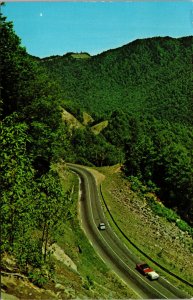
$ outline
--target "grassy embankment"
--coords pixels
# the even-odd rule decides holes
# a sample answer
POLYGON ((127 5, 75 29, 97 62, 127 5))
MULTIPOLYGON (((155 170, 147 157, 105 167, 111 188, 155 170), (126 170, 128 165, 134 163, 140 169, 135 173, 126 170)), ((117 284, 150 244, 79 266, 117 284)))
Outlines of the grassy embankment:
MULTIPOLYGON (((117 224, 130 240, 145 253, 157 262, 169 270, 187 281, 192 282, 193 256, 193 241, 191 236, 186 232, 184 232, 178 228, 175 222, 169 222, 165 217, 161 217, 152 212, 152 211, 144 194, 140 196, 133 192, 131 190, 129 182, 123 177, 119 167, 112 167, 98 168, 98 171, 105 175, 105 180, 102 181, 102 191, 106 202, 117 224)), ((122 235, 112 221, 108 213, 104 207, 109 222, 114 229, 127 246, 143 261, 147 261, 151 266, 153 262, 150 262, 131 245, 122 235)), ((165 273, 157 267, 153 266, 159 273, 165 277, 175 285, 186 291, 191 295, 193 294, 192 288, 187 286, 165 273)))

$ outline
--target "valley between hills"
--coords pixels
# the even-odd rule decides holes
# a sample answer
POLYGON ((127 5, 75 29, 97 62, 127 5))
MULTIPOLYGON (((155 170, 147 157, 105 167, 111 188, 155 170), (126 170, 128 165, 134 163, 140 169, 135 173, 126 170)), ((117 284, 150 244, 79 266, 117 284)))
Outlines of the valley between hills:
MULTIPOLYGON (((83 165, 92 170, 97 182, 101 184, 103 196, 111 213, 122 231, 146 254, 172 273, 190 283, 189 285, 169 275, 158 268, 158 273, 192 298, 193 238, 193 134, 192 69, 193 37, 172 38, 167 36, 136 40, 119 48, 109 50, 95 56, 84 53, 69 53, 40 59, 27 53, 14 29, 14 24, 8 21, 4 15, 0 13, 1 31, 0 45, 1 77, 0 121, 1 249, 1 291, 3 299, 102 299, 137 299, 136 293, 119 278, 104 262, 93 249, 83 230, 79 212, 79 181, 76 175, 69 170, 67 163, 83 165)), ((136 250, 123 237, 104 206, 106 217, 117 235, 136 255, 136 250)), ((145 260, 141 254, 140 259, 145 260)))

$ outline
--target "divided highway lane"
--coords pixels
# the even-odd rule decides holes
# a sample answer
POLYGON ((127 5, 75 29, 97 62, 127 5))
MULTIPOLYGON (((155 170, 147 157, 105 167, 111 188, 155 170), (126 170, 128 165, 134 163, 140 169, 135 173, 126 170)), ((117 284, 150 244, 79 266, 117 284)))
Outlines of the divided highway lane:
POLYGON ((151 281, 135 270, 135 265, 139 260, 123 243, 117 236, 108 224, 104 215, 100 201, 98 196, 98 192, 95 179, 91 173, 85 168, 81 166, 72 164, 66 164, 70 169, 78 174, 81 180, 80 190, 81 188, 80 207, 80 213, 82 224, 86 234, 93 246, 104 261, 115 271, 136 294, 138 298, 147 299, 178 299, 182 298, 187 299, 188 297, 181 291, 177 289, 172 285, 165 281, 164 279, 160 278, 156 281, 151 281), (103 221, 106 225, 106 230, 102 231, 98 231, 98 224, 103 221))

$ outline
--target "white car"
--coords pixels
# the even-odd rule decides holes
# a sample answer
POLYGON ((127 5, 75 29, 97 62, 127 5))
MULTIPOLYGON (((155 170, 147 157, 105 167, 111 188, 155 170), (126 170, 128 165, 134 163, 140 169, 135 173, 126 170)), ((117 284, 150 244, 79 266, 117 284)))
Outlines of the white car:
POLYGON ((100 223, 98 227, 100 231, 101 230, 105 230, 106 228, 104 223, 100 223))
POLYGON ((148 272, 147 275, 151 280, 155 280, 159 278, 159 274, 158 274, 154 271, 150 271, 152 272, 148 272))

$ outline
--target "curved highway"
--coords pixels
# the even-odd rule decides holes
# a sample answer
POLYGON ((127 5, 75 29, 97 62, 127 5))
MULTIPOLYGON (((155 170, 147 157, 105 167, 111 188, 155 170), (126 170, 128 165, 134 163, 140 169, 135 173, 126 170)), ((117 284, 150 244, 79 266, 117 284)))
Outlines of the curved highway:
POLYGON ((114 232, 108 224, 106 219, 98 196, 98 192, 94 176, 84 167, 77 165, 68 163, 67 165, 72 171, 76 172, 81 180, 80 185, 81 196, 80 197, 80 214, 83 228, 91 243, 103 260, 108 264, 110 268, 114 270, 134 292, 138 298, 145 299, 187 299, 189 296, 175 287, 170 283, 161 277, 155 281, 151 281, 139 273, 135 268, 136 263, 141 262, 123 243, 114 232), (102 222, 106 223, 106 230, 102 231, 98 230, 98 224, 102 222))

